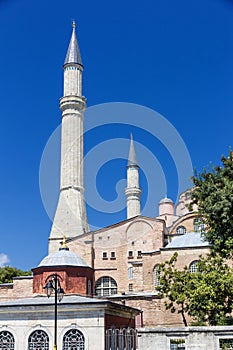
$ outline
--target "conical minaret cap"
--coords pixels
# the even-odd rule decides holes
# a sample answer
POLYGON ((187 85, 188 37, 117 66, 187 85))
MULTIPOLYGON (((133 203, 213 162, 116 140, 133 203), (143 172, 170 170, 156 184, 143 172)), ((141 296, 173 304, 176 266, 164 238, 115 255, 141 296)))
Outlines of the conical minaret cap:
POLYGON ((130 147, 128 159, 128 165, 127 163, 128 168, 130 166, 138 166, 138 163, 135 150, 134 145, 134 143, 133 138, 131 133, 130 137, 131 141, 130 139, 130 147))
POLYGON ((83 65, 77 39, 76 34, 76 24, 74 20, 72 24, 73 29, 71 38, 66 56, 64 63, 64 65, 69 64, 75 63, 76 64, 83 65))

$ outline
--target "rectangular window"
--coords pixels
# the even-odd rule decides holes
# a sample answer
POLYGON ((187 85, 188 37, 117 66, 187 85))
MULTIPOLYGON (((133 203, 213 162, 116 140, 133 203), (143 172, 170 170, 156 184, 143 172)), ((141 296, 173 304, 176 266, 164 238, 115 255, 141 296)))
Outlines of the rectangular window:
POLYGON ((133 284, 131 282, 129 285, 129 292, 132 292, 133 290, 133 284))
POLYGON ((103 252, 102 255, 103 260, 104 260, 108 259, 107 254, 107 252, 103 252))
POLYGON ((233 349, 233 339, 219 339, 219 346, 221 350, 225 349, 227 349, 225 350, 230 349, 228 350, 233 349))
POLYGON ((138 251, 137 253, 137 257, 140 258, 142 257, 142 251, 138 251))
POLYGON ((116 259, 115 252, 111 252, 111 259, 116 259))
POLYGON ((128 258, 133 258, 133 251, 129 251, 128 254, 128 258))
POLYGON ((185 350, 185 339, 180 338, 178 339, 171 339, 170 342, 170 350, 185 350))

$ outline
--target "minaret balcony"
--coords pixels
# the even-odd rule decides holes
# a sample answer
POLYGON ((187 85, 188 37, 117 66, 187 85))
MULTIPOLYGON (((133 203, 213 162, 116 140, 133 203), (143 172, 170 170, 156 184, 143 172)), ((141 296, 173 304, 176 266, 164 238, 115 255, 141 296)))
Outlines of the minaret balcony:
POLYGON ((142 192, 141 188, 137 187, 129 187, 125 189, 125 194, 127 198, 132 197, 136 197, 137 199, 141 196, 142 192))
POLYGON ((70 96, 65 96, 60 99, 60 108, 62 112, 69 110, 77 110, 81 112, 82 112, 85 110, 86 106, 86 101, 85 97, 80 96, 68 95, 70 96))

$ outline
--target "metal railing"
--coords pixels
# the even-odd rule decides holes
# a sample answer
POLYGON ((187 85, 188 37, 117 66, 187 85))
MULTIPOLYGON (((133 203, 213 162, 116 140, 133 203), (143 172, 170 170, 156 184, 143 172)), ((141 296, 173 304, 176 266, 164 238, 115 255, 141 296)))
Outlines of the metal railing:
POLYGON ((122 328, 118 329, 114 328, 111 328, 106 330, 106 343, 105 350, 138 350, 137 334, 136 330, 132 328, 122 328))

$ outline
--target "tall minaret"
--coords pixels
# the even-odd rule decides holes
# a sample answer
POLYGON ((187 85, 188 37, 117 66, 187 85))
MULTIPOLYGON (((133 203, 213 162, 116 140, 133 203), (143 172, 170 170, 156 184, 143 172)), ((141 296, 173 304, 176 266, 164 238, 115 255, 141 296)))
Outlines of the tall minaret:
POLYGON ((86 101, 82 94, 82 78, 83 66, 75 30, 76 27, 75 22, 72 23, 73 30, 71 38, 64 64, 64 95, 60 100, 60 107, 62 114, 61 143, 61 157, 60 180, 60 194, 58 204, 53 223, 49 239, 49 254, 58 250, 60 241, 65 233, 67 239, 83 234, 89 230, 87 220, 84 196, 83 155, 83 115, 86 105, 86 101))
POLYGON ((130 148, 129 152, 127 168, 127 187, 125 190, 126 197, 127 201, 127 219, 131 218, 132 217, 140 215, 141 213, 140 203, 141 189, 139 186, 139 168, 135 151, 133 139, 131 134, 130 148))

